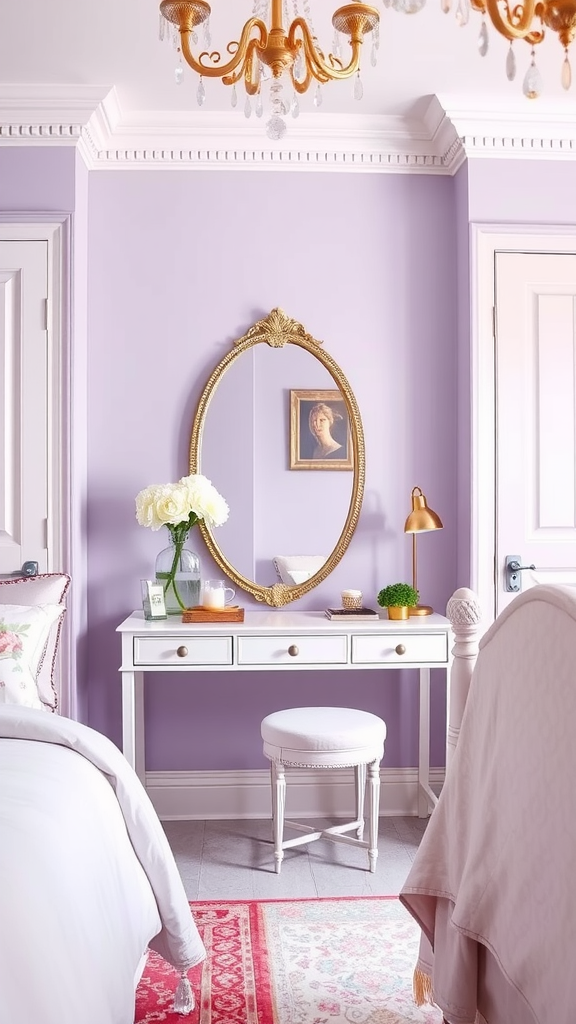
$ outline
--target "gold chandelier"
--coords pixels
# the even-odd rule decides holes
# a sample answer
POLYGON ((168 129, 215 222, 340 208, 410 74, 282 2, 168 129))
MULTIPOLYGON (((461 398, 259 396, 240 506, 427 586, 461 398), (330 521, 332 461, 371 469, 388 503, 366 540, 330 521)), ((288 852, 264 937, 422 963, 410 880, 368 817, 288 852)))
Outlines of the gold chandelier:
MULTIPOLYGON (((290 112, 294 117, 299 113, 298 97, 306 92, 314 82, 316 86, 314 102, 317 107, 321 102, 321 86, 331 81, 346 79, 356 74, 354 97, 360 100, 363 91, 360 75, 360 57, 365 34, 372 33, 372 64, 376 63, 378 40, 379 12, 365 3, 351 3, 336 10, 331 20, 335 33, 332 51, 325 56, 319 45, 312 24, 308 0, 304 0, 303 15, 298 13, 298 0, 292 0, 295 17, 285 28, 283 12, 287 7, 285 0, 255 0, 253 15, 243 26, 239 41, 229 42, 226 49, 228 59, 223 61, 220 51, 210 51, 209 18, 212 10, 206 0, 162 0, 160 7, 161 39, 165 34, 165 22, 176 27, 175 45, 186 62, 200 77, 196 100, 201 106, 205 97, 203 78, 220 78, 225 85, 232 87, 232 106, 236 105, 236 84, 243 79, 246 96, 244 111, 250 117, 253 97, 256 115, 261 116, 263 108, 261 91, 263 82, 270 81, 271 117, 267 124, 267 135, 273 139, 280 139, 287 132, 284 116, 290 112), (203 25, 205 49, 194 57, 191 46, 198 41, 196 29, 203 25), (342 36, 347 38, 351 48, 348 63, 344 64, 340 49, 342 36), (282 78, 292 90, 292 98, 286 98, 282 78), (263 19, 269 9, 269 28, 263 19)), ((181 81, 183 70, 180 66, 176 71, 176 82, 181 81)))
MULTIPOLYGON (((568 53, 568 49, 576 34, 576 0, 527 0, 516 4, 507 0, 458 0, 456 17, 459 24, 464 26, 468 21, 470 7, 483 16, 478 41, 478 48, 482 57, 488 52, 488 30, 486 20, 487 15, 494 28, 511 44, 506 59, 506 74, 509 81, 513 81, 516 75, 516 59, 512 44, 517 40, 525 40, 531 48, 531 61, 523 81, 523 94, 531 99, 538 98, 543 88, 541 75, 537 67, 535 47, 543 41, 546 29, 556 32, 565 54, 560 77, 562 87, 567 90, 571 87, 572 76, 568 53)), ((441 0, 442 9, 447 13, 450 9, 452 0, 441 0)))

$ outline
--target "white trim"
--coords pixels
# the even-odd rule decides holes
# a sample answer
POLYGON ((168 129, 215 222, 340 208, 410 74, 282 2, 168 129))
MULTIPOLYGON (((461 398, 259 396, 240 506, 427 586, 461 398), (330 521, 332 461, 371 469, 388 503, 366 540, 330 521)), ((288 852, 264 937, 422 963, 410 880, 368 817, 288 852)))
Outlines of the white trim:
POLYGON ((567 103, 550 104, 540 99, 536 105, 526 101, 523 96, 491 110, 483 100, 481 107, 460 98, 440 93, 435 99, 449 121, 467 156, 510 159, 534 159, 573 160, 576 155, 576 125, 574 121, 573 102, 567 98, 567 103))
POLYGON ((495 302, 495 257, 497 251, 526 252, 576 252, 576 225, 513 225, 470 223, 471 323, 471 442, 472 452, 471 489, 471 589, 477 594, 484 614, 483 624, 486 628, 495 618, 496 606, 495 554, 496 550, 496 484, 495 369, 493 335, 493 309, 495 302))
MULTIPOLYGON (((70 246, 70 218, 64 214, 51 214, 1 213, 0 218, 0 240, 37 240, 47 242, 48 282, 48 335, 51 341, 48 371, 48 523, 47 549, 49 572, 65 571, 71 574, 70 495, 69 422, 69 321, 68 292, 65 286, 65 268, 70 246)), ((61 635, 57 670, 61 681, 59 689, 59 710, 71 718, 75 709, 74 691, 70 681, 75 678, 74 610, 73 601, 68 598, 66 619, 61 635)))
POLYGON ((268 141, 262 121, 254 117, 248 120, 238 111, 122 111, 115 88, 80 86, 35 86, 14 84, 0 87, 0 145, 23 146, 46 144, 77 147, 88 169, 179 169, 335 171, 452 174, 462 154, 459 143, 437 104, 429 103, 423 119, 392 115, 355 115, 303 114, 296 120, 290 120, 289 131, 282 142, 268 141))
MULTIPOLYGON (((163 771, 146 773, 146 789, 161 820, 193 819, 201 820, 269 818, 271 813, 269 772, 265 769, 252 771, 176 772, 163 771)), ((287 775, 287 804, 291 818, 346 817, 349 813, 354 791, 353 770, 327 771, 292 769, 287 775)), ((418 768, 384 769, 381 772, 380 816, 416 816, 418 812, 418 768)), ((444 777, 444 769, 439 768, 431 770, 431 781, 435 791, 441 787, 444 777)))
POLYGON ((114 86, 0 85, 0 145, 60 145, 77 147, 88 169, 111 170, 157 169, 280 170, 454 175, 467 156, 498 158, 574 159, 576 152, 576 128, 570 107, 554 108, 539 100, 538 112, 524 102, 493 110, 479 109, 459 97, 431 96, 421 116, 304 114, 290 123, 288 133, 281 142, 272 142, 266 138, 263 122, 254 117, 248 120, 239 111, 123 111, 114 86))
POLYGON ((302 114, 296 121, 290 120, 288 133, 281 142, 272 142, 266 138, 263 122, 254 117, 247 120, 240 111, 123 111, 115 87, 46 84, 30 85, 0 85, 0 146, 59 145, 76 147, 89 170, 152 169, 285 170, 335 172, 402 173, 454 175, 467 156, 498 158, 572 160, 576 155, 576 128, 571 105, 551 106, 539 99, 537 111, 523 99, 492 110, 476 108, 470 100, 462 97, 432 96, 419 116, 302 114))

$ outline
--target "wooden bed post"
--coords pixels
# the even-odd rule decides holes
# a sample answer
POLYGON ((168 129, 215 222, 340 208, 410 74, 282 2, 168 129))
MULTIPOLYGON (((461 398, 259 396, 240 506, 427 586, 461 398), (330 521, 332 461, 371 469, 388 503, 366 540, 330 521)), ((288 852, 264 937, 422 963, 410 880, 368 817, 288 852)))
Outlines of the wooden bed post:
POLYGON ((482 617, 480 603, 475 593, 467 588, 459 588, 448 601, 446 614, 451 623, 455 638, 455 643, 452 649, 453 659, 449 672, 448 697, 448 716, 446 762, 447 770, 456 746, 473 671, 476 661, 480 636, 479 624, 482 617))

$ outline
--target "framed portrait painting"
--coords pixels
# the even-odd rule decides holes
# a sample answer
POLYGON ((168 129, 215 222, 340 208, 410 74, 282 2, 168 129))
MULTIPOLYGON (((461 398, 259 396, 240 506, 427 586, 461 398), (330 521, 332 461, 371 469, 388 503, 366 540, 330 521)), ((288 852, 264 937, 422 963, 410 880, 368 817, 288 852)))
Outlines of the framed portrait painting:
POLYGON ((290 469, 323 470, 353 470, 353 453, 348 412, 346 404, 340 391, 336 390, 290 390, 290 469))

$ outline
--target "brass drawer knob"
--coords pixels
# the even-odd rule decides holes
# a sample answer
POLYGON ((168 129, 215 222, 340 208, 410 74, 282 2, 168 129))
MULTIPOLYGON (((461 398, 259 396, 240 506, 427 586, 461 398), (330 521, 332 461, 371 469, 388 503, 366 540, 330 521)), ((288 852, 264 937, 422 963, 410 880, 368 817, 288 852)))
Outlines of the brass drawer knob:
POLYGON ((299 652, 299 647, 293 644, 288 649, 288 654, 293 657, 298 656, 299 652))
POLYGON ((177 649, 176 653, 178 657, 183 658, 187 657, 188 655, 188 648, 185 646, 179 646, 177 649))
POLYGON ((395 652, 399 655, 403 655, 406 653, 406 649, 405 645, 401 644, 398 644, 395 649, 395 652))

